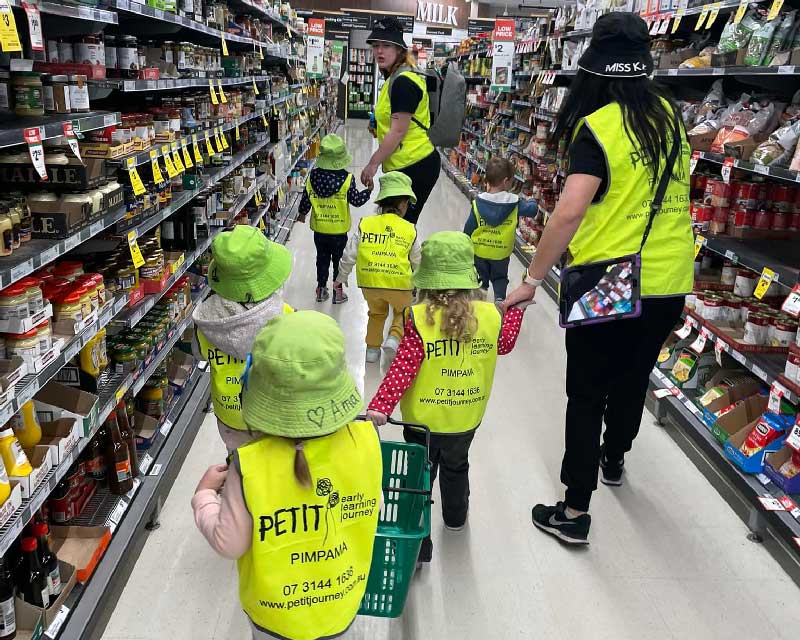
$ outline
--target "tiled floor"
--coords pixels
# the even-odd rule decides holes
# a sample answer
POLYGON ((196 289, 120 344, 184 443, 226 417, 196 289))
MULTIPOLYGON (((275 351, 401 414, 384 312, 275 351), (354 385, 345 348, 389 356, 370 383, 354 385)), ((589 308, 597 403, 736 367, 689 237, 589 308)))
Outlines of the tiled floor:
MULTIPOLYGON (((800 623, 800 592, 763 548, 746 540, 745 526, 648 413, 634 451, 626 462, 626 485, 615 490, 601 485, 592 504, 591 547, 569 550, 532 527, 529 510, 535 501, 560 498, 559 470, 563 444, 564 384, 563 337, 555 322, 555 306, 542 294, 539 303, 528 310, 516 351, 499 362, 490 410, 472 446, 472 495, 469 527, 459 534, 445 531, 435 504, 433 521, 434 561, 415 577, 404 615, 394 620, 359 618, 347 637, 362 640, 476 640, 524 638, 541 640, 782 638, 796 640, 800 623)), ((212 418, 206 419, 161 514, 162 527, 151 534, 105 633, 104 640, 244 640, 250 636, 245 618, 238 607, 236 565, 215 556, 194 527, 189 501, 198 479, 209 464, 222 461, 225 455, 212 418)), ((377 366, 364 364, 365 303, 358 289, 350 288, 350 303, 335 307, 314 303, 314 248, 309 228, 298 225, 291 236, 296 267, 286 289, 286 301, 299 308, 320 308, 339 320, 346 336, 351 369, 369 397, 380 379, 377 366)), ((422 239, 435 230, 462 228, 469 204, 446 177, 442 176, 418 226, 422 239)), ((371 152, 371 140, 362 121, 344 129, 357 177, 371 152)), ((521 268, 512 258, 513 281, 519 280, 521 268)), ((371 213, 368 204, 354 215, 371 213)))

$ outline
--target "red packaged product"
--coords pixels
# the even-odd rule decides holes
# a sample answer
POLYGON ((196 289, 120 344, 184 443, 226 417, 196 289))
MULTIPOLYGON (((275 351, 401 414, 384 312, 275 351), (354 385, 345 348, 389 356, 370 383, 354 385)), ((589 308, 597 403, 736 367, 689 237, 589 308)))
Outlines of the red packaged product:
POLYGON ((753 226, 755 218, 755 210, 743 207, 740 207, 732 210, 733 223, 734 227, 741 228, 750 228, 753 226))
POLYGON ((772 216, 772 222, 770 228, 774 231, 784 231, 789 228, 791 213, 779 210, 774 210, 772 216))
POLYGON ((767 230, 771 228, 772 222, 772 212, 765 209, 760 209, 755 215, 753 227, 757 229, 767 230))
POLYGON ((745 455, 750 456, 756 453, 781 436, 783 431, 775 428, 771 425, 765 416, 762 416, 753 428, 743 444, 741 445, 740 450, 745 455))
POLYGON ((738 205, 743 206, 750 209, 754 209, 758 207, 760 200, 760 194, 762 185, 752 182, 742 182, 737 184, 738 190, 736 197, 732 196, 732 200, 738 205))
POLYGON ((790 221, 790 225, 789 227, 790 231, 800 231, 800 211, 795 211, 791 216, 790 221))
POLYGON ((780 184, 773 184, 771 190, 770 198, 773 204, 773 209, 783 212, 789 212, 792 210, 795 197, 793 186, 780 184))

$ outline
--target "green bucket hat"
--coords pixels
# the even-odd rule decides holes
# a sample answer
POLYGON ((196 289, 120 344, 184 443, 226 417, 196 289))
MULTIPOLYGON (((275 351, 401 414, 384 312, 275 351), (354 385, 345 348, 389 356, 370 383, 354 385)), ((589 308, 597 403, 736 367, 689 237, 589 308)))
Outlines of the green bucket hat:
POLYGON ((221 233, 214 238, 212 245, 213 257, 209 265, 208 278, 209 285, 213 291, 222 297, 237 302, 256 302, 266 299, 282 286, 289 276, 292 266, 292 257, 288 250, 282 245, 269 241, 259 229, 245 225, 236 225, 232 231, 221 233))
POLYGON ((354 420, 363 409, 363 401, 347 366, 343 332, 331 317, 315 311, 299 311, 280 316, 269 322, 256 336, 251 355, 252 362, 242 394, 243 420, 250 429, 272 435, 290 438, 309 438, 331 434, 354 420))
POLYGON ((379 204, 383 199, 394 196, 408 196, 412 204, 416 203, 416 197, 413 191, 410 177, 403 173, 398 171, 392 171, 382 174, 379 178, 379 192, 374 202, 379 204))
POLYGON ((413 285, 418 289, 436 290, 459 289, 475 289, 480 286, 474 264, 474 251, 472 241, 465 233, 454 231, 442 231, 433 234, 421 244, 421 263, 412 276, 413 285))
POLYGON ((352 156, 348 151, 342 138, 335 134, 328 134, 322 139, 320 147, 320 153, 316 166, 321 169, 328 170, 337 170, 346 169, 352 161, 352 156))

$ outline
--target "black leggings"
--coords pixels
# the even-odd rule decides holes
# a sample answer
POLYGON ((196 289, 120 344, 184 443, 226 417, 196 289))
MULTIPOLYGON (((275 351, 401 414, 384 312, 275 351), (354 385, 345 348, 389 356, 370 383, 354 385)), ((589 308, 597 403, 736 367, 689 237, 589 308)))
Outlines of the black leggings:
POLYGON ((432 191, 439 177, 441 166, 441 160, 439 152, 434 150, 430 155, 420 161, 399 170, 411 178, 413 190, 417 200, 415 204, 410 206, 404 218, 412 224, 416 224, 424 206, 432 191))

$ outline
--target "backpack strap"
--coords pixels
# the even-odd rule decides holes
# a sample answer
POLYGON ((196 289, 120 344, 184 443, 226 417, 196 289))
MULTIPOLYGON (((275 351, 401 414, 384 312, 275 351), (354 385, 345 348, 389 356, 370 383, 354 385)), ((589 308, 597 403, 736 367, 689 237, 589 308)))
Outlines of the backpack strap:
MULTIPOLYGON (((422 73, 417 69, 408 65, 401 65, 389 78, 387 82, 389 85, 387 90, 389 94, 389 98, 391 101, 391 92, 394 80, 397 77, 404 72, 409 71, 421 76, 427 78, 426 74, 422 73)), ((412 115, 411 120, 413 122, 426 132, 428 128, 412 115)))

